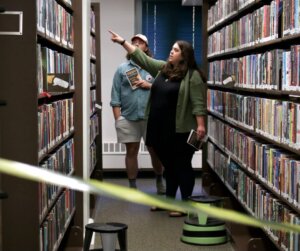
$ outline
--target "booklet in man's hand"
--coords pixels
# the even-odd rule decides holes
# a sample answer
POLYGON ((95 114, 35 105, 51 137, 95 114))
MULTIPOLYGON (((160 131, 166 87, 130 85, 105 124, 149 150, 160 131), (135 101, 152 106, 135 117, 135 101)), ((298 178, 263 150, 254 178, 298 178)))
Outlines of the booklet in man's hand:
POLYGON ((200 150, 204 142, 205 143, 207 141, 208 137, 206 134, 203 138, 200 138, 200 136, 196 131, 192 129, 187 140, 187 143, 195 148, 195 149, 200 150))
POLYGON ((137 69, 138 68, 133 67, 135 68, 131 68, 130 70, 126 71, 126 76, 132 88, 133 89, 139 88, 135 85, 135 83, 134 82, 141 79, 141 78, 137 69))

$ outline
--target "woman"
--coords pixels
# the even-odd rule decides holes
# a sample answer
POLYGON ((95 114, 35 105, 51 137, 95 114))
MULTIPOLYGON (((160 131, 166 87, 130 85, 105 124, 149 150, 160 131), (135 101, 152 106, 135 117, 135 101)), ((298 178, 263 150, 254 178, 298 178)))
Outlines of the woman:
MULTIPOLYGON (((148 117, 146 145, 152 146, 160 159, 165 169, 166 187, 166 196, 175 198, 178 188, 180 188, 182 200, 186 200, 192 194, 195 182, 195 177, 191 162, 195 149, 186 143, 189 133, 192 129, 196 130, 201 139, 206 134, 205 126, 206 104, 205 99, 206 88, 203 75, 197 67, 192 46, 187 41, 177 41, 173 46, 167 61, 156 60, 147 56, 140 50, 133 46, 116 33, 110 31, 111 35, 111 40, 118 43, 124 47, 130 55, 132 60, 152 75, 156 77, 152 87, 146 113, 148 117)), ((169 214, 172 218, 184 215, 179 212, 171 212, 169 214)))

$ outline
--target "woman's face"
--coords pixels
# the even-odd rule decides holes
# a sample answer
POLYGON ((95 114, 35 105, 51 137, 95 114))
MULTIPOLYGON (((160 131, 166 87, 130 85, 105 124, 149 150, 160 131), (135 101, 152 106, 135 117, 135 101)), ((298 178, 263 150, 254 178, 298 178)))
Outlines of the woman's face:
POLYGON ((176 43, 175 43, 172 48, 169 55, 168 61, 174 65, 178 64, 182 59, 181 50, 178 44, 176 43))

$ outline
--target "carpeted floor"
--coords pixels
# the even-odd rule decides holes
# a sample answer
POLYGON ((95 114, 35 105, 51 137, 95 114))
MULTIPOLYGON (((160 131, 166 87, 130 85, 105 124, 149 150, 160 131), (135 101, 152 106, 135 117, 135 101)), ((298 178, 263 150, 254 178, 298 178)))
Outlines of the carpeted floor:
MULTIPOLYGON (((175 218, 169 217, 166 211, 151 212, 149 207, 141 205, 130 203, 101 196, 97 198, 94 216, 95 222, 120 222, 128 225, 127 235, 128 247, 128 251, 194 251, 198 250, 205 251, 234 251, 230 243, 214 246, 198 246, 182 243, 180 239, 182 233, 182 229, 185 217, 175 218)), ((152 194, 156 193, 155 180, 150 178, 138 179, 137 184, 139 189, 145 192, 152 194)), ((128 186, 128 181, 125 179, 107 179, 104 181, 128 186)), ((202 194, 201 179, 197 179, 195 189, 193 195, 197 195, 202 194)), ((101 246, 100 236, 96 234, 95 243, 95 248, 101 246)))

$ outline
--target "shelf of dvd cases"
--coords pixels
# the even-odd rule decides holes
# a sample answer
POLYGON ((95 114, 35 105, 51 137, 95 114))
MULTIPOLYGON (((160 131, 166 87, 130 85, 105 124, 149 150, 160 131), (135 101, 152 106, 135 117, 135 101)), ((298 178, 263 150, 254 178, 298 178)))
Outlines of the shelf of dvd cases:
MULTIPOLYGON (((267 191, 283 205, 287 208, 292 209, 298 216, 294 220, 299 220, 300 206, 300 200, 298 188, 299 187, 300 163, 294 155, 287 155, 283 152, 277 149, 275 145, 262 141, 261 137, 256 137, 234 126, 229 122, 221 118, 221 116, 213 117, 209 116, 208 118, 210 127, 208 133, 210 137, 210 142, 224 154, 228 156, 238 164, 243 172, 267 191), (287 170, 295 170, 295 172, 285 170, 284 168, 290 168, 287 170), (273 165, 269 163, 273 159, 273 165), (273 156, 270 160, 268 156, 273 156)), ((208 151, 208 161, 211 165, 217 158, 210 155, 216 151, 208 151)), ((216 165, 220 169, 227 161, 223 160, 216 165)), ((223 171, 219 171, 218 174, 223 173, 223 171)), ((237 183, 240 179, 236 177, 237 183)), ((226 164, 224 168, 226 174, 226 164)), ((233 176, 231 175, 226 178, 233 176)))
POLYGON ((299 43, 298 40, 299 42, 300 35, 298 34, 294 34, 281 38, 269 38, 269 41, 258 40, 254 42, 244 45, 237 45, 236 47, 224 49, 210 53, 207 57, 209 61, 212 61, 224 58, 238 57, 261 51, 265 51, 270 49, 271 48, 285 48, 289 47, 294 44, 295 45, 299 43))
MULTIPOLYGON (((231 0, 227 1, 219 0, 209 9, 208 34, 208 108, 209 112, 208 127, 211 139, 211 145, 217 146, 220 151, 236 163, 244 175, 237 175, 237 182, 241 182, 246 189, 243 192, 248 204, 250 200, 248 194, 255 187, 263 188, 270 197, 275 198, 268 202, 280 205, 272 211, 274 215, 269 215, 268 220, 277 220, 299 224, 300 206, 299 188, 300 172, 299 160, 300 152, 300 135, 298 131, 300 120, 299 106, 300 88, 300 46, 299 42, 300 32, 300 23, 296 17, 300 15, 299 0, 252 1, 240 8, 243 1, 231 0), (283 214, 278 216, 278 210, 282 210, 283 214), (223 139, 217 137, 224 134, 223 139), (219 134, 212 131, 219 130, 219 134), (289 216, 286 211, 292 212, 289 216)), ((286 237, 281 233, 264 229, 280 250, 298 250, 299 246, 296 241, 300 238, 288 232, 286 237)), ((213 164, 214 156, 208 156, 209 164, 213 164)), ((229 189, 233 194, 238 194, 239 190, 229 189)), ((225 174, 226 166, 217 173, 225 174)), ((224 180, 225 186, 233 182, 224 180)), ((245 200, 240 200, 243 205, 245 200)))
MULTIPOLYGON (((273 188, 265 181, 257 182, 259 176, 255 173, 249 170, 239 158, 225 147, 220 147, 220 143, 214 138, 210 137, 208 145, 208 163, 234 197, 234 198, 238 200, 245 210, 255 217, 266 220, 284 221, 296 224, 299 224, 300 219, 295 212, 299 212, 299 208, 294 205, 287 199, 283 198, 281 194, 273 194, 273 188), (274 208, 274 202, 277 203, 276 208, 268 209, 269 202, 274 208), (274 215, 269 212, 281 212, 274 215), (294 208, 294 212, 289 209, 294 208)), ((297 238, 299 238, 299 234, 289 233, 287 239, 285 233, 264 228, 265 232, 269 235, 276 246, 281 250, 295 246, 297 238)))
POLYGON ((235 85, 229 86, 225 84, 222 84, 221 81, 217 83, 214 83, 211 81, 207 83, 207 86, 211 89, 217 89, 222 90, 225 92, 230 90, 231 92, 238 93, 251 96, 255 95, 257 96, 264 96, 268 95, 270 97, 284 99, 296 99, 300 97, 300 91, 291 91, 285 90, 287 91, 281 90, 267 89, 257 88, 241 87, 241 85, 235 85), (255 94, 254 93, 255 90, 255 94))
MULTIPOLYGON (((266 157, 257 151, 261 149, 261 145, 271 149, 273 155, 276 147, 281 146, 266 138, 261 136, 261 135, 254 132, 229 121, 220 116, 210 112, 209 120, 208 121, 213 124, 213 129, 208 128, 210 133, 214 129, 223 136, 226 131, 224 138, 222 138, 222 142, 217 142, 222 146, 224 151, 231 151, 232 156, 239 156, 239 159, 244 167, 250 172, 258 175, 259 180, 268 184, 270 189, 273 189, 274 193, 282 195, 282 199, 288 199, 293 207, 297 209, 300 214, 300 198, 298 194, 300 194, 300 184, 297 180, 297 178, 300 174, 300 167, 293 167, 292 170, 295 170, 295 174, 293 175, 294 183, 293 189, 290 188, 288 192, 283 192, 283 181, 288 178, 284 176, 281 176, 280 185, 278 182, 280 181, 275 179, 275 170, 277 175, 285 175, 285 166, 283 166, 284 162, 283 158, 287 158, 283 147, 281 151, 277 150, 278 159, 283 161, 280 164, 276 162, 277 167, 271 166, 262 166, 258 167, 258 164, 254 162, 251 158, 260 157, 266 157), (217 129, 214 125, 215 121, 211 120, 211 116, 215 117, 221 125, 219 123, 217 129), (272 169, 271 174, 271 178, 267 176, 268 170, 265 169, 272 169), (244 154, 243 150, 251 150, 251 153, 244 154), (293 192, 293 196, 289 196, 293 192), (226 142, 227 139, 230 143, 226 142), (232 137, 234 137, 234 142, 232 137)), ((289 158, 293 163, 298 165, 297 157, 297 153, 290 151, 289 158)), ((262 150, 266 152, 266 149, 262 150)), ((273 157, 277 159, 277 156, 273 157)))
MULTIPOLYGON (((255 215, 253 212, 243 200, 237 197, 237 192, 232 187, 222 176, 222 174, 218 173, 219 172, 215 170, 213 164, 209 162, 208 163, 209 167, 213 170, 216 175, 220 180, 220 181, 224 183, 224 185, 231 195, 239 202, 240 206, 242 206, 243 210, 253 217, 255 217, 255 215)), ((278 243, 278 239, 280 239, 272 233, 271 230, 265 227, 265 228, 261 229, 269 236, 270 236, 270 239, 275 246, 278 250, 285 250, 287 245, 282 245, 282 246, 278 243)), ((232 235, 231 231, 227 227, 227 231, 232 235)), ((286 242, 288 242, 286 237, 285 243, 286 242)), ((248 244, 249 246, 250 242, 250 240, 248 244)), ((224 161, 226 161, 225 158, 224 161)), ((280 235, 283 236, 283 235, 284 234, 280 235)))
MULTIPOLYGON (((292 188, 288 189, 294 192, 293 196, 289 195, 288 192, 284 191, 284 186, 281 180, 276 180, 268 181, 267 175, 263 172, 267 171, 258 170, 258 167, 252 163, 249 159, 245 160, 244 158, 254 158, 257 156, 251 152, 251 154, 239 157, 238 155, 241 155, 241 153, 236 153, 232 150, 235 146, 230 149, 226 146, 223 145, 214 138, 210 137, 209 139, 211 143, 212 143, 223 153, 239 165, 240 168, 249 176, 254 180, 259 180, 261 185, 267 190, 273 194, 284 203, 290 207, 296 212, 300 213, 300 201, 297 197, 298 192, 295 191, 299 187, 299 183, 297 183, 297 179, 299 176, 299 174, 296 175, 294 179, 296 184, 292 188)), ((272 147, 273 145, 261 139, 259 143, 254 141, 258 138, 253 137, 252 135, 244 134, 244 132, 231 126, 232 125, 226 125, 225 129, 229 127, 231 131, 235 131, 245 137, 248 137, 252 144, 262 144, 272 147)), ((250 151, 248 148, 245 149, 250 151)))
MULTIPOLYGON (((237 56, 243 54, 248 54, 254 50, 264 49, 264 47, 277 46, 285 47, 286 43, 291 44, 296 44, 299 38, 300 29, 298 20, 293 16, 297 16, 299 11, 298 9, 297 2, 290 0, 281 2, 280 0, 275 0, 271 1, 262 1, 262 7, 256 6, 256 9, 244 15, 239 16, 237 20, 231 23, 225 23, 220 29, 210 33, 208 47, 208 57, 210 61, 222 57, 237 56)), ((225 11, 220 11, 218 12, 222 13, 225 11)), ((219 15, 211 15, 214 17, 219 15)))
POLYGON ((263 4, 267 2, 263 0, 249 0, 245 1, 231 0, 224 0, 220 1, 216 1, 217 4, 212 7, 209 11, 208 16, 208 27, 207 31, 209 35, 210 34, 217 30, 218 30, 230 23, 236 20, 255 9, 263 5, 263 4))
POLYGON ((100 54, 100 38, 99 34, 100 28, 100 20, 99 13, 100 3, 91 3, 90 10, 90 160, 91 158, 90 167, 90 176, 95 172, 101 172, 102 168, 101 147, 99 143, 101 140, 100 123, 101 125, 101 111, 97 108, 97 104, 101 103, 101 95, 100 72, 100 64, 99 60, 100 54))
MULTIPOLYGON (((226 121, 234 126, 239 128, 257 137, 260 137, 265 140, 280 147, 296 154, 300 155, 300 139, 298 129, 298 124, 299 112, 298 114, 299 104, 293 102, 255 97, 255 101, 252 97, 248 97, 241 95, 236 95, 240 98, 239 100, 250 98, 252 102, 247 102, 249 110, 247 111, 247 107, 241 112, 238 111, 237 105, 246 106, 243 102, 236 103, 232 106, 227 108, 226 112, 220 111, 220 105, 211 104, 210 97, 208 103, 208 109, 209 113, 221 119, 226 121), (282 113, 286 114, 289 119, 282 119, 282 113)), ((226 102, 230 105, 228 99, 223 101, 226 102)), ((234 94, 236 93, 226 92, 226 94, 234 94)), ((220 93, 223 97, 224 92, 220 93)), ((211 94, 211 90, 209 90, 209 94, 211 94)))
MULTIPOLYGON (((82 116, 79 109, 82 105, 81 90, 81 31, 81 0, 37 0, 28 2, 13 0, 5 0, 1 2, 8 11, 19 10, 23 12, 23 23, 24 31, 22 36, 9 36, 1 35, 1 54, 0 71, 4 84, 0 88, 0 98, 7 100, 8 105, 3 112, 3 117, 1 141, 4 146, 1 150, 1 157, 11 159, 58 172, 67 176, 82 174, 82 158, 79 153, 83 152, 80 131, 82 116)), ((4 190, 9 191, 10 197, 2 208, 2 227, 6 230, 1 233, 3 250, 62 250, 62 239, 72 239, 76 234, 76 241, 70 245, 75 246, 82 246, 83 237, 73 226, 77 229, 82 229, 82 201, 80 195, 75 199, 74 191, 51 185, 6 176, 1 180, 4 190), (19 241, 13 241, 11 236, 15 236, 19 241), (17 222, 18 228, 11 222, 17 222)))
POLYGON ((89 140, 90 144, 90 166, 89 175, 91 176, 93 172, 96 167, 97 161, 97 153, 96 155, 97 149, 96 138, 99 132, 98 129, 99 128, 98 123, 98 117, 96 112, 97 94, 97 64, 96 41, 97 36, 96 25, 96 15, 93 4, 90 7, 90 136, 89 140))

